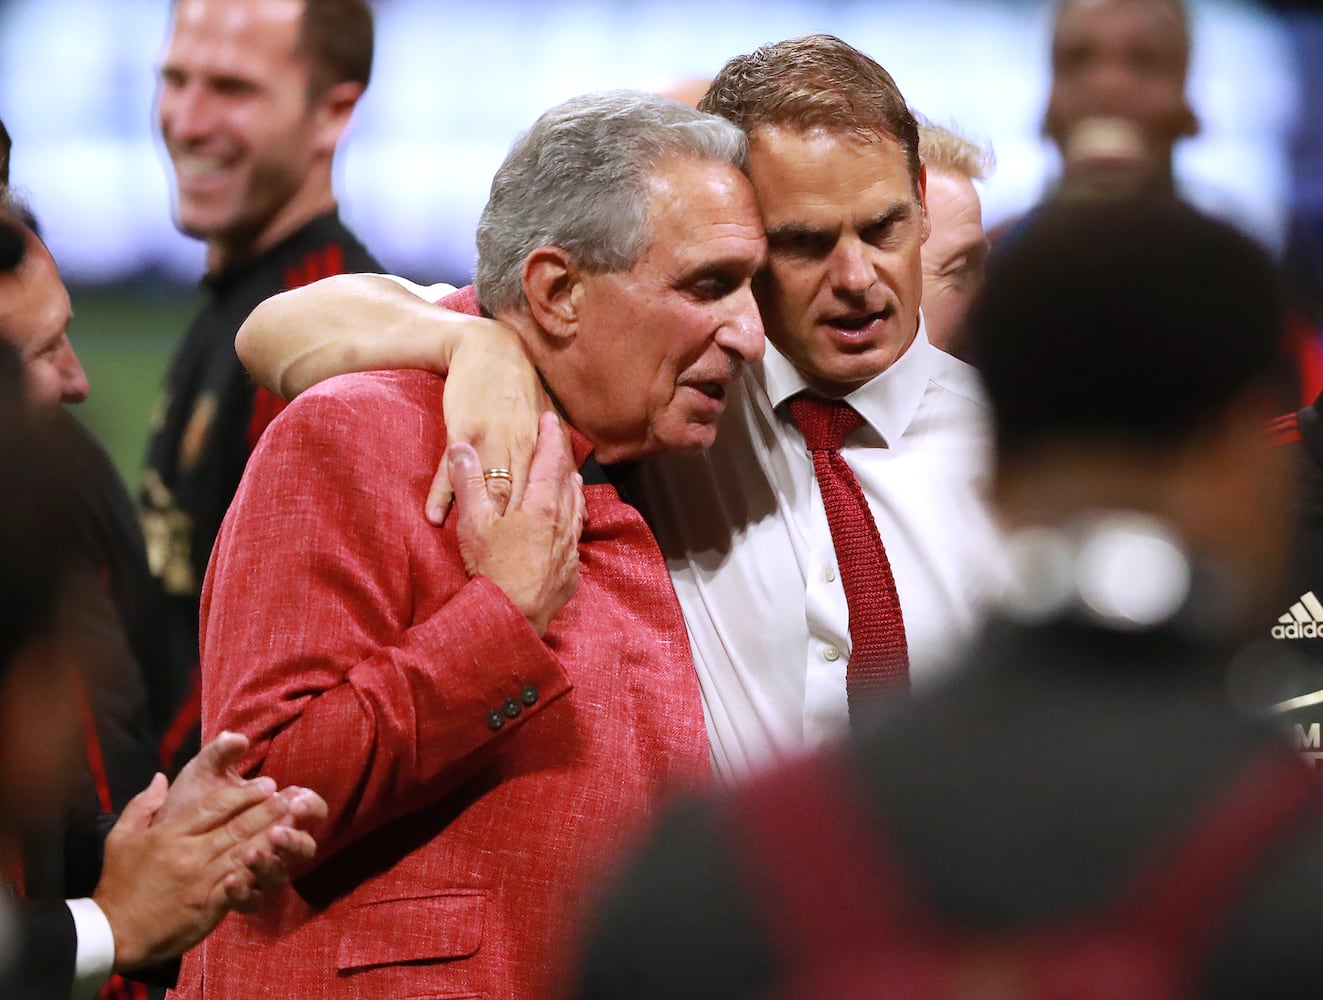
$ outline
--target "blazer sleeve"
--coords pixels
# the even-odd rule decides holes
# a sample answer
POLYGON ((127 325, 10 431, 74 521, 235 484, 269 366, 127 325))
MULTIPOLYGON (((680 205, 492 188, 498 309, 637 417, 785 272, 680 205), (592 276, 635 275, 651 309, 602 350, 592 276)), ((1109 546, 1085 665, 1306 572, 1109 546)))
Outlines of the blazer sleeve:
POLYGON ((204 588, 202 654, 204 738, 225 728, 243 731, 253 742, 246 769, 317 790, 329 803, 329 822, 320 837, 319 861, 392 819, 436 802, 479 768, 571 686, 556 658, 496 583, 465 575, 452 526, 437 530, 422 517, 427 486, 444 447, 438 379, 433 408, 403 404, 381 376, 345 376, 306 392, 270 427, 255 451, 219 536, 204 588), (511 697, 522 702, 517 718, 494 719, 511 697))

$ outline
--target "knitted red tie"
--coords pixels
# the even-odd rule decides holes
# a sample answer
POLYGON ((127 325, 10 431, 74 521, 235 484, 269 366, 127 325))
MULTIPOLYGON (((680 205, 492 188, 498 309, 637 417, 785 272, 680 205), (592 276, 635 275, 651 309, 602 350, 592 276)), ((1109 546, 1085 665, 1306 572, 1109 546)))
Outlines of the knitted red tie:
POLYGON ((892 571, 869 506, 858 481, 838 451, 843 441, 863 424, 863 418, 847 403, 800 395, 790 402, 791 413, 812 455, 816 477, 820 487, 847 600, 852 650, 846 672, 847 697, 852 720, 857 718, 862 707, 882 693, 907 690, 909 685, 906 631, 892 571))

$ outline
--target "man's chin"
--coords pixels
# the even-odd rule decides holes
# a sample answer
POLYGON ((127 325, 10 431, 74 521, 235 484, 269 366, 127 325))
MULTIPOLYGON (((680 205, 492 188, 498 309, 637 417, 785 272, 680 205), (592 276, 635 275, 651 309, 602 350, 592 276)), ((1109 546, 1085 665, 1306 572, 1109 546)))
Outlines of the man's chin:
POLYGON ((826 335, 815 337, 808 351, 795 350, 795 345, 788 345, 789 349, 776 345, 808 381, 826 390, 839 392, 851 390, 869 381, 889 368, 912 344, 913 335, 900 347, 895 344, 899 331, 894 324, 889 324, 884 336, 872 336, 865 339, 826 335))
POLYGON ((857 354, 836 352, 808 359, 805 364, 795 365, 809 382, 830 392, 842 392, 851 391, 868 382, 889 368, 898 356, 895 352, 880 346, 857 354))
POLYGON ((691 422, 671 433, 659 436, 659 445, 657 450, 677 454, 695 454, 710 448, 715 442, 717 435, 717 424, 709 422, 691 422))

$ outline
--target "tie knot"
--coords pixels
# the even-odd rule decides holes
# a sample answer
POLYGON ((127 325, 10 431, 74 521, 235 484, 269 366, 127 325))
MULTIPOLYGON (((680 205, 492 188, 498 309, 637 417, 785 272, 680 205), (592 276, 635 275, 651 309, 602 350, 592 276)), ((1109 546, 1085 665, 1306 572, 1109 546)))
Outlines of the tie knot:
POLYGON ((848 436, 864 424, 863 418, 847 402, 800 394, 790 401, 791 414, 810 451, 837 451, 848 436))

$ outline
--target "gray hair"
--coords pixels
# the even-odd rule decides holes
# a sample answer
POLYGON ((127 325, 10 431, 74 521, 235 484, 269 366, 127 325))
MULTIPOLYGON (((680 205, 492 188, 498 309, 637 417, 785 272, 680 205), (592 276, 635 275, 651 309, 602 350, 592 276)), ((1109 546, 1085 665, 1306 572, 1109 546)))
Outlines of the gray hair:
POLYGON ((484 308, 493 312, 526 304, 521 278, 527 255, 540 246, 559 246, 591 274, 627 270, 636 263, 652 239, 647 217, 647 182, 662 161, 684 157, 723 162, 745 171, 749 152, 744 134, 729 122, 654 94, 623 90, 589 94, 569 100, 542 115, 530 130, 518 139, 493 179, 491 194, 477 227, 476 293, 484 308))

